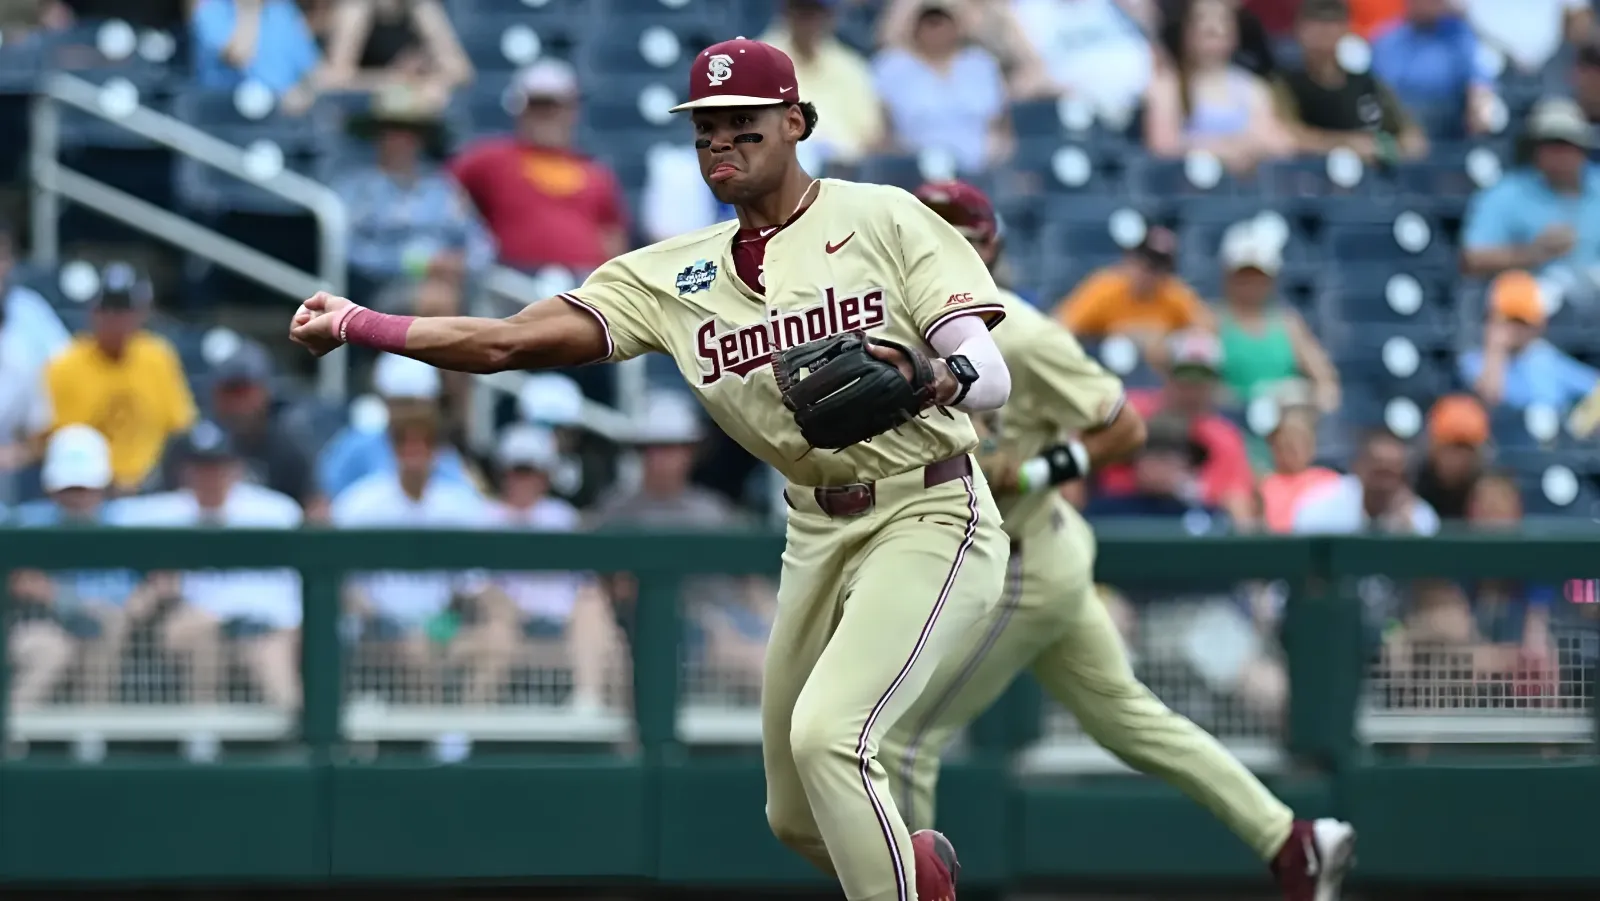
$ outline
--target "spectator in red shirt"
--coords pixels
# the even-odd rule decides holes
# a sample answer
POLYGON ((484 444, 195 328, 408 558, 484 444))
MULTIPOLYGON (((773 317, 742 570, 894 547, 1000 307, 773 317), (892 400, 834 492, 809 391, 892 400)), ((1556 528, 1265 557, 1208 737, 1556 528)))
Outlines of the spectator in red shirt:
POLYGON ((516 75, 512 88, 514 102, 520 107, 512 136, 487 140, 467 148, 449 164, 451 171, 471 197, 498 243, 502 264, 527 269, 555 263, 583 275, 626 250, 628 229, 624 198, 614 173, 606 166, 574 149, 580 98, 575 71, 567 63, 552 59, 533 64, 516 75))
MULTIPOLYGON (((1128 401, 1147 422, 1161 412, 1179 415, 1188 421, 1192 440, 1207 452, 1198 474, 1202 502, 1225 511, 1237 527, 1248 527, 1257 521, 1254 498, 1254 479, 1242 432, 1232 423, 1215 412, 1215 397, 1222 360, 1222 349, 1217 337, 1208 333, 1194 330, 1179 333, 1170 341, 1170 368, 1162 389, 1128 391, 1128 401)), ((1101 493, 1115 495, 1134 492, 1136 484, 1132 468, 1123 463, 1103 469, 1097 487, 1101 493)))

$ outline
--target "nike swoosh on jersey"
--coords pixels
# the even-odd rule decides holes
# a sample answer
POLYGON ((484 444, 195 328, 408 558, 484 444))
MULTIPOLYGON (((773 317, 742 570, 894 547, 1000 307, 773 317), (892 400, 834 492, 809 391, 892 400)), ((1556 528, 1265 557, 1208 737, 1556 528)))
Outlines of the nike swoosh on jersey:
POLYGON ((854 237, 855 231, 837 244, 829 242, 825 244, 825 250, 827 254, 834 254, 839 250, 854 237))

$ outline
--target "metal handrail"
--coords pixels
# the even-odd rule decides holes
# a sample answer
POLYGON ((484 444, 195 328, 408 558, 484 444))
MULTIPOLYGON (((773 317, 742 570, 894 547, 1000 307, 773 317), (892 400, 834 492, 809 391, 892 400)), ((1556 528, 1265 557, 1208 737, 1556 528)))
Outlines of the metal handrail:
MULTIPOLYGON (((341 294, 345 290, 348 249, 347 215, 342 200, 330 187, 287 169, 263 176, 250 171, 244 150, 177 119, 139 104, 128 110, 106 110, 102 103, 103 87, 75 76, 57 72, 44 75, 33 106, 31 161, 33 188, 33 261, 50 265, 59 261, 60 198, 67 198, 199 255, 227 269, 298 299, 322 289, 341 294), (307 273, 60 164, 60 104, 101 119, 256 186, 288 202, 307 208, 319 225, 318 273, 307 273)), ((319 372, 319 393, 333 401, 347 396, 348 360, 344 353, 323 356, 319 372)))

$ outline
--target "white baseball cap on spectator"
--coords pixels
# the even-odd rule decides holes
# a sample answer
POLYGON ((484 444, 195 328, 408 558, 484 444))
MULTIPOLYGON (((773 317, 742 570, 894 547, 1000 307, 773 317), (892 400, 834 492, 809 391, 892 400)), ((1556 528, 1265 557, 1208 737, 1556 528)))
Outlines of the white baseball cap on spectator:
POLYGON ((518 392, 518 409, 522 418, 529 423, 553 427, 568 427, 582 424, 584 399, 580 386, 570 377, 554 373, 542 373, 528 377, 518 392))
POLYGON ((517 423, 506 428, 502 434, 497 449, 497 461, 503 470, 532 469, 548 473, 561 464, 554 435, 547 429, 524 423, 517 423))
POLYGON ((557 58, 545 58, 516 72, 511 87, 514 97, 522 103, 539 100, 548 101, 569 102, 578 99, 580 93, 576 71, 571 64, 557 58))
POLYGON ((1574 100, 1564 97, 1547 97, 1537 102, 1530 111, 1526 119, 1525 134, 1527 139, 1536 142, 1561 142, 1587 149, 1592 146, 1592 132, 1591 127, 1582 109, 1574 100))
POLYGON ((1235 223, 1225 231, 1221 244, 1220 255, 1226 271, 1231 273, 1247 269, 1254 269, 1274 277, 1281 271, 1283 259, 1281 242, 1251 221, 1235 223))
POLYGON ((655 391, 650 394, 645 405, 645 413, 633 436, 634 443, 641 445, 678 445, 698 443, 704 436, 696 403, 680 391, 655 391))
POLYGON ((430 365, 411 358, 392 354, 383 354, 378 359, 373 370, 373 388, 376 393, 385 398, 437 400, 441 393, 441 380, 438 370, 430 365))
POLYGON ((109 445, 101 433, 87 425, 75 424, 61 427, 50 437, 41 472, 41 485, 47 493, 53 493, 71 488, 103 490, 111 484, 113 477, 109 445))

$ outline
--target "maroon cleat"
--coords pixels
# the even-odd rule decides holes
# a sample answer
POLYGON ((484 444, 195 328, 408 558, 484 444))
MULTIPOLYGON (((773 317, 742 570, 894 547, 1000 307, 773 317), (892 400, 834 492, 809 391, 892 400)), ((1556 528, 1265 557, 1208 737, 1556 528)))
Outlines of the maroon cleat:
POLYGON ((955 887, 961 869, 954 848, 948 839, 941 833, 930 829, 918 831, 911 836, 916 873, 916 888, 919 901, 956 901, 955 887))
POLYGON ((1271 863, 1270 868, 1283 894, 1284 901, 1338 901, 1343 879, 1353 860, 1355 832, 1348 823, 1332 819, 1319 819, 1314 821, 1298 820, 1293 823, 1290 835, 1271 863))

